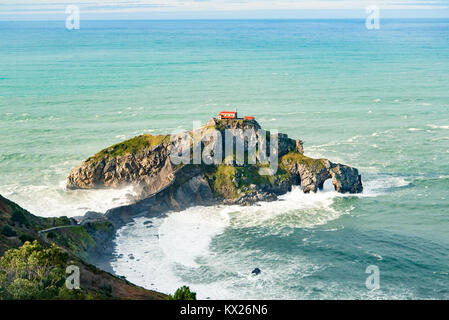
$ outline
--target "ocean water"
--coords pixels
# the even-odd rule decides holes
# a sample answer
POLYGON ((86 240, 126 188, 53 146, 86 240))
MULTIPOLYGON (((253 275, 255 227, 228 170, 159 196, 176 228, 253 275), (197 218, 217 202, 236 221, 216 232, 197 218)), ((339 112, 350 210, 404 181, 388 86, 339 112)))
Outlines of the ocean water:
POLYGON ((197 207, 151 220, 141 218, 119 230, 116 241, 118 258, 112 265, 115 272, 140 285, 169 293, 186 283, 202 298, 351 299, 449 299, 449 20, 382 20, 380 30, 366 30, 363 20, 250 21, 82 21, 81 30, 67 31, 64 22, 0 22, 0 193, 40 216, 79 215, 88 210, 103 211, 129 202, 132 187, 119 190, 69 191, 64 188, 66 177, 71 168, 102 148, 142 133, 165 133, 192 127, 192 121, 206 121, 223 109, 237 108, 241 114, 253 115, 265 129, 275 129, 305 141, 305 154, 324 158, 358 167, 366 190, 360 196, 338 195, 328 184, 322 193, 305 195, 297 188, 276 202, 251 207, 197 207), (366 267, 376 265, 380 272, 380 289, 371 291, 365 287, 366 267), (259 277, 250 276, 255 266, 263 271, 259 277))

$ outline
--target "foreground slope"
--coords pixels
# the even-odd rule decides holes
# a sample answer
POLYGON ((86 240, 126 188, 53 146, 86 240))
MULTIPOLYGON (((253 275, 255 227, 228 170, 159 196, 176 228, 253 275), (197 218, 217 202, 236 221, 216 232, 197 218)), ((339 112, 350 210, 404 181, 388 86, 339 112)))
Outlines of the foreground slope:
POLYGON ((44 218, 33 215, 13 202, 0 195, 0 256, 4 255, 7 250, 18 248, 26 243, 37 241, 45 247, 50 247, 52 243, 56 243, 67 255, 67 259, 63 261, 65 265, 75 265, 80 268, 81 292, 80 297, 88 296, 95 299, 166 299, 166 295, 136 286, 123 279, 118 278, 84 261, 80 256, 88 258, 92 250, 89 245, 95 246, 102 242, 94 240, 100 232, 94 232, 94 230, 106 229, 107 223, 92 223, 84 225, 77 225, 75 220, 66 217, 54 218, 44 218))

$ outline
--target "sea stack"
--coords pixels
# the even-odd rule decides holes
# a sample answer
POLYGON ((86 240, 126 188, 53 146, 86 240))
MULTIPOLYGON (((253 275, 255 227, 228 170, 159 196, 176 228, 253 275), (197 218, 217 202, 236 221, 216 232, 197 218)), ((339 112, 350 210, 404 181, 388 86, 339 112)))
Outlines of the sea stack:
MULTIPOLYGON (((343 164, 334 163, 326 159, 314 159, 304 155, 302 140, 289 138, 287 134, 278 133, 271 135, 271 145, 277 144, 276 155, 276 171, 269 175, 261 174, 262 152, 257 151, 254 157, 257 164, 251 164, 248 157, 242 164, 237 161, 235 151, 231 157, 224 157, 220 163, 176 163, 172 158, 174 149, 180 148, 180 142, 167 135, 141 135, 107 148, 92 156, 70 172, 67 182, 68 189, 118 188, 133 184, 138 192, 137 203, 144 201, 147 205, 143 210, 137 209, 132 212, 152 211, 181 210, 194 205, 231 204, 250 205, 258 201, 271 201, 291 190, 294 185, 301 186, 304 193, 315 192, 322 189, 326 180, 330 179, 336 191, 342 193, 360 193, 363 189, 361 177, 357 169, 343 164)), ((251 143, 266 136, 270 137, 270 132, 264 131, 254 117, 244 119, 226 119, 213 118, 200 128, 186 132, 186 136, 195 137, 201 141, 202 159, 211 160, 216 154, 221 147, 225 156, 225 137, 230 134, 244 142, 243 151, 245 155, 249 154, 251 143)), ((190 157, 193 158, 195 145, 188 144, 190 157)), ((128 212, 129 217, 125 220, 134 215, 128 212)))

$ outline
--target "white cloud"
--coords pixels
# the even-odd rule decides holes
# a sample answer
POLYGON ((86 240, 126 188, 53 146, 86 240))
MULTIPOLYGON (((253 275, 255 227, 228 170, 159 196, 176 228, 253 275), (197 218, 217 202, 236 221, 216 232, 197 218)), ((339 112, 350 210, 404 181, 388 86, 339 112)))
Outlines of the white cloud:
POLYGON ((449 8, 449 0, 358 0, 343 0, 339 1, 325 0, 213 0, 118 0, 108 0, 104 1, 96 0, 69 1, 63 0, 0 0, 0 14, 51 14, 58 10, 62 10, 67 4, 76 4, 80 6, 84 13, 121 13, 148 12, 178 12, 201 11, 243 11, 266 10, 339 10, 355 9, 362 10, 368 6, 372 5, 376 5, 383 9, 428 9, 449 8))

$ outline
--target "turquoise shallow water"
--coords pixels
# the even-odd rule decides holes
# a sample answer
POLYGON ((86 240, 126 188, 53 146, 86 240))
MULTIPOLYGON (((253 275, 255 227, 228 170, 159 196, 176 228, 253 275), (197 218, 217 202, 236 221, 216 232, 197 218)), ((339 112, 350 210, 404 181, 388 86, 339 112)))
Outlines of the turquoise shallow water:
POLYGON ((323 21, 83 21, 81 29, 74 32, 66 31, 63 22, 0 22, 0 193, 42 216, 77 215, 89 210, 104 210, 125 203, 131 190, 73 192, 64 190, 64 181, 70 169, 101 148, 141 133, 159 133, 191 128, 193 120, 206 121, 226 106, 256 117, 261 125, 305 140, 305 154, 341 162, 360 168, 365 186, 365 194, 359 197, 339 197, 330 191, 308 197, 293 193, 276 208, 265 204, 259 212, 240 210, 224 213, 218 208, 195 208, 188 222, 181 216, 173 215, 149 229, 139 224, 121 231, 117 247, 125 257, 116 261, 115 271, 127 275, 132 281, 167 292, 184 283, 190 284, 203 297, 356 298, 449 298, 449 20, 383 21, 379 31, 365 30, 364 21, 323 21), (381 271, 381 290, 370 291, 365 288, 365 268, 372 263, 381 271), (175 231, 184 228, 193 235, 197 227, 204 231, 201 237, 180 238, 175 231), (246 278, 256 264, 264 273, 260 279, 246 278), (162 265, 154 265, 153 254, 159 254, 162 265), (143 243, 143 251, 134 251, 132 244, 143 243), (139 258, 127 260, 129 251, 139 258), (152 241, 155 231, 162 241, 152 241), (160 284, 152 274, 166 280, 160 284), (181 243, 191 243, 190 249, 181 243), (169 243, 180 245, 174 249, 169 243))

